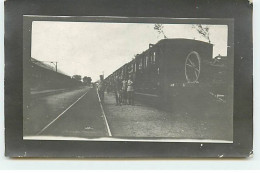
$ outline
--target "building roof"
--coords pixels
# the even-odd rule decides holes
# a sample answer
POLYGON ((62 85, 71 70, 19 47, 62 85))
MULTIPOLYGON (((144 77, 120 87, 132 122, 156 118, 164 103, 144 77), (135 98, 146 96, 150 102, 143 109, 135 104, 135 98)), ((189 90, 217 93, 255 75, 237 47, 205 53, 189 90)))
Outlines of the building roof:
MULTIPOLYGON (((54 63, 53 65, 47 64, 43 61, 40 61, 34 58, 31 58, 31 62, 36 65, 44 68, 48 70, 55 71, 56 73, 56 69, 54 63)), ((65 75, 66 75, 66 74, 58 69, 57 72, 62 74, 65 75)))

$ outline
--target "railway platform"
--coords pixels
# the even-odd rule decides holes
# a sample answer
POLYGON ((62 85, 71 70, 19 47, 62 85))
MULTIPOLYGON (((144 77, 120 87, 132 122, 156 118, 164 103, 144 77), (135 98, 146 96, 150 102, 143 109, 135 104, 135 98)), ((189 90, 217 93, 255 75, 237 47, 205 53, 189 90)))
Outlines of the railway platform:
POLYGON ((194 115, 194 113, 183 110, 174 112, 169 112, 158 109, 156 107, 142 103, 142 101, 136 100, 134 106, 130 105, 122 105, 120 106, 116 105, 115 97, 113 93, 105 94, 103 106, 111 131, 113 137, 149 137, 153 137, 175 139, 195 139, 193 140, 202 139, 212 139, 222 141, 227 141, 231 140, 232 134, 228 134, 221 130, 226 128, 219 128, 221 127, 228 126, 230 121, 224 119, 224 117, 216 114, 210 115, 204 112, 200 116, 194 115))

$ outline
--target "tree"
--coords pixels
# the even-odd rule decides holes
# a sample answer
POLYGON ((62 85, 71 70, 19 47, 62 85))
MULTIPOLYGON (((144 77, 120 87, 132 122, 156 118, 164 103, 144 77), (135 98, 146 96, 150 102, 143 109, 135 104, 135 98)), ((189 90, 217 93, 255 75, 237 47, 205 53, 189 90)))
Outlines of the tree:
POLYGON ((72 78, 78 81, 81 81, 81 75, 73 75, 72 78))
POLYGON ((83 78, 83 83, 87 83, 87 78, 89 77, 85 76, 83 78))
POLYGON ((91 84, 92 80, 92 78, 90 77, 84 76, 83 79, 84 84, 89 85, 91 84))
POLYGON ((163 28, 164 30, 164 26, 161 24, 155 24, 154 27, 154 31, 155 29, 158 33, 163 35, 165 39, 167 38, 165 34, 163 28))
POLYGON ((91 77, 87 77, 87 83, 90 84, 91 84, 92 80, 92 78, 91 77))
POLYGON ((194 28, 195 28, 200 35, 201 35, 209 41, 209 44, 211 42, 209 34, 209 27, 207 26, 204 27, 200 24, 195 24, 191 27, 194 28))

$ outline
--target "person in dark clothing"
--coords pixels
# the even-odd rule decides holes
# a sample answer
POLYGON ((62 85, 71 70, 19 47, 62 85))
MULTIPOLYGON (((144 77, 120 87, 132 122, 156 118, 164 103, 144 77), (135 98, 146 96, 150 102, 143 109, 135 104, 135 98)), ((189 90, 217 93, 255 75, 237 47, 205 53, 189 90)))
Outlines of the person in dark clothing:
POLYGON ((122 87, 121 91, 122 101, 123 104, 127 104, 127 81, 125 78, 122 82, 122 87))
POLYGON ((114 83, 114 87, 112 88, 114 88, 114 92, 116 101, 116 105, 121 105, 122 101, 121 96, 121 90, 122 86, 121 85, 121 81, 117 78, 114 83))

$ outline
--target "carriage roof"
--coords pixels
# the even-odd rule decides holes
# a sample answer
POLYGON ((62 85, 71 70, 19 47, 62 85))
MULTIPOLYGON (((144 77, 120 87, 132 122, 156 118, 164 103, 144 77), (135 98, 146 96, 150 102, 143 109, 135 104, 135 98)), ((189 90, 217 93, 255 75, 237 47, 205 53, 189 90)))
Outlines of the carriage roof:
POLYGON ((141 55, 143 55, 154 49, 155 47, 165 44, 172 44, 176 43, 180 44, 183 43, 187 43, 187 42, 191 43, 193 42, 195 44, 202 44, 213 45, 210 43, 199 40, 192 39, 178 38, 173 38, 171 39, 164 39, 160 40, 155 44, 151 47, 148 48, 148 49, 137 55, 137 57, 141 55))
MULTIPOLYGON (((152 50, 156 47, 164 44, 172 44, 177 43, 179 44, 187 42, 191 43, 193 42, 195 44, 202 44, 213 45, 210 43, 199 40, 192 39, 178 38, 172 38, 170 39, 162 39, 160 40, 155 44, 151 47, 150 47, 146 50, 141 53, 136 55, 136 59, 137 58, 141 57, 146 54, 152 50)), ((126 65, 127 65, 135 61, 135 59, 132 60, 127 63, 123 65, 112 73, 113 74, 121 69, 126 65)))

